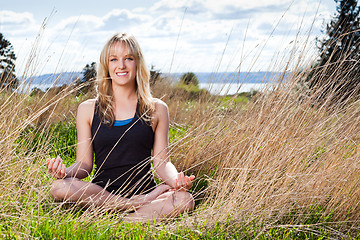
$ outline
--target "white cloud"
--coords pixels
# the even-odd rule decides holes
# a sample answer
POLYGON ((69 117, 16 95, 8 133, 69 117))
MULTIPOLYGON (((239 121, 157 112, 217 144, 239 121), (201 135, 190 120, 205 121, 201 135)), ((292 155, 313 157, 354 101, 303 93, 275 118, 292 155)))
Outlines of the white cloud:
POLYGON ((214 10, 219 9, 219 11, 223 10, 228 7, 247 9, 251 9, 258 8, 256 9, 266 8, 270 6, 288 5, 293 1, 291 0, 284 0, 280 2, 281 1, 275 0, 266 0, 248 1, 244 1, 224 0, 220 1, 222 2, 215 0, 208 0, 204 1, 206 5, 214 10))
POLYGON ((84 32, 86 32, 100 27, 103 23, 102 24, 102 19, 96 16, 90 15, 80 15, 82 16, 77 16, 66 18, 56 25, 56 29, 59 31, 70 30, 68 29, 73 29, 73 28, 81 30, 84 32))
POLYGON ((186 0, 188 1, 182 0, 177 0, 179 1, 171 0, 162 0, 158 2, 154 4, 154 5, 150 10, 152 11, 167 12, 170 10, 176 10, 188 8, 191 10, 189 11, 194 11, 198 10, 199 11, 203 11, 204 7, 203 1, 195 0, 186 0))
MULTIPOLYGON (((216 0, 159 0, 150 9, 138 8, 131 11, 127 9, 113 9, 105 14, 99 15, 88 13, 83 15, 67 17, 58 22, 50 22, 46 28, 39 45, 37 52, 37 64, 41 66, 41 71, 48 72, 64 70, 80 71, 86 63, 97 61, 102 47, 106 40, 113 34, 120 31, 132 33, 137 37, 142 47, 149 65, 153 64, 165 72, 169 69, 175 51, 175 58, 171 67, 172 71, 212 71, 216 70, 221 58, 221 70, 234 70, 243 60, 243 70, 251 69, 256 59, 258 67, 268 67, 272 62, 271 58, 278 53, 289 47, 288 43, 294 40, 300 28, 301 37, 306 36, 315 15, 318 4, 315 0, 287 1, 269 0, 254 1, 216 0), (177 38, 178 42, 175 50, 177 38)), ((31 48, 31 42, 24 39, 34 39, 41 24, 34 20, 32 13, 19 13, 7 11, 0 11, 0 30, 12 36, 11 40, 19 58, 24 59, 31 48)), ((324 6, 320 5, 318 16, 314 24, 314 31, 317 35, 322 25, 322 19, 330 15, 324 6)))
POLYGON ((1 32, 5 32, 7 36, 23 36, 27 34, 33 33, 40 28, 40 24, 37 24, 34 18, 32 13, 26 12, 19 13, 11 11, 0 11, 0 30, 1 32))
POLYGON ((11 11, 0 11, 0 18, 1 24, 6 25, 23 25, 25 24, 30 25, 35 22, 34 21, 33 14, 32 14, 28 12, 18 13, 11 11))

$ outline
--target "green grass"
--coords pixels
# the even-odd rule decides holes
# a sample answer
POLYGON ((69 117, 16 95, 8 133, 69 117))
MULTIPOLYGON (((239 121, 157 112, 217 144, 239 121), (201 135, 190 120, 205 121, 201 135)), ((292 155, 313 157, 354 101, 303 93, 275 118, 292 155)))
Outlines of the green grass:
MULTIPOLYGON (((140 239, 264 239, 327 239, 331 237, 360 239, 359 232, 348 232, 347 235, 342 234, 336 235, 334 229, 341 228, 340 224, 332 224, 333 218, 332 213, 326 215, 322 208, 316 207, 292 211, 287 216, 275 221, 253 220, 249 221, 243 216, 234 216, 229 213, 228 219, 224 222, 218 222, 211 224, 201 221, 195 222, 190 226, 186 225, 186 218, 180 218, 176 220, 172 220, 168 223, 144 224, 132 224, 121 221, 121 216, 115 213, 106 213, 102 216, 92 217, 90 211, 76 207, 54 203, 50 196, 43 199, 39 198, 38 193, 34 191, 23 195, 19 200, 18 216, 13 211, 10 218, 0 216, 0 239, 7 239, 140 239), (243 218, 244 221, 233 220, 238 217, 243 218), (24 219, 30 215, 32 219, 24 219), (28 211, 25 215, 22 211, 28 211)), ((44 129, 34 127, 26 129, 18 142, 27 147, 29 151, 36 151, 47 141, 52 148, 48 151, 52 156, 61 155, 68 166, 75 160, 76 131, 74 118, 66 122, 61 122, 44 129), (24 145, 26 139, 33 139, 29 145, 24 145)), ((170 127, 170 141, 181 138, 186 132, 186 127, 170 127)), ((199 191, 205 189, 209 183, 203 179, 196 181, 194 191, 199 191)), ((194 216, 202 209, 198 207, 192 215, 194 216)), ((49 179, 44 168, 44 179, 49 179)), ((272 219, 277 219, 275 214, 272 219)), ((203 204, 199 200, 198 205, 203 204)))
POLYGON ((235 104, 246 104, 250 101, 253 96, 253 94, 249 93, 240 93, 236 95, 230 95, 220 96, 218 99, 218 101, 224 105, 235 104))
MULTIPOLYGON (((152 224, 139 224, 125 223, 115 214, 110 217, 105 215, 103 219, 98 218, 88 221, 83 221, 84 210, 78 209, 75 211, 67 212, 67 207, 57 208, 55 215, 50 207, 57 207, 44 204, 37 216, 33 219, 17 227, 18 221, 1 221, 0 226, 0 235, 1 239, 93 239, 252 239, 256 238, 261 239, 327 239, 331 237, 335 237, 330 228, 335 226, 329 226, 324 223, 317 226, 317 222, 300 225, 293 225, 286 223, 283 226, 280 221, 278 226, 269 226, 264 222, 259 222, 255 220, 245 225, 237 225, 230 216, 224 223, 218 222, 212 227, 205 223, 198 223, 190 227, 181 227, 181 221, 187 220, 179 220, 180 227, 170 227, 171 224, 160 223, 152 224), (15 227, 18 231, 14 232, 15 227)), ((344 237, 351 238, 350 233, 346 236, 338 235, 339 238, 344 237)), ((358 239, 359 235, 355 235, 352 239, 358 239)))
POLYGON ((61 155, 63 159, 65 164, 71 164, 75 161, 76 155, 76 140, 77 142, 75 119, 71 119, 68 121, 60 122, 53 124, 46 128, 33 126, 27 127, 20 136, 17 142, 18 146, 17 150, 18 152, 25 151, 27 154, 31 152, 36 152, 42 149, 44 145, 49 146, 48 152, 50 157, 56 157, 61 155))

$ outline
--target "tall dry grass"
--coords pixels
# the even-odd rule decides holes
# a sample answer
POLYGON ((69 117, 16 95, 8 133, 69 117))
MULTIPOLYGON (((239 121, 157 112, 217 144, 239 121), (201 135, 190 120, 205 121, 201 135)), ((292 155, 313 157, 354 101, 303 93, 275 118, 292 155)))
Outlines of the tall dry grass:
MULTIPOLYGON (((218 222, 226 222, 229 218, 236 223, 252 224, 254 220, 265 223, 264 230, 278 226, 296 226, 309 227, 324 224, 336 224, 341 231, 351 230, 353 234, 360 230, 359 214, 360 206, 360 161, 359 157, 360 103, 355 93, 357 89, 339 104, 335 104, 330 96, 339 95, 338 88, 328 91, 334 81, 341 82, 337 78, 345 76, 334 68, 332 77, 328 78, 328 70, 318 71, 316 77, 322 77, 327 84, 312 91, 307 86, 312 67, 305 68, 295 63, 299 68, 293 70, 281 84, 267 89, 253 98, 248 104, 240 104, 233 101, 225 104, 213 97, 190 102, 169 101, 169 107, 173 122, 180 128, 186 127, 186 133, 171 143, 172 157, 179 169, 185 169, 209 182, 208 188, 199 195, 202 199, 200 210, 192 219, 196 222, 202 219, 208 224, 214 225, 218 222), (319 91, 328 90, 322 100, 318 101, 319 91), (315 223, 307 220, 315 217, 319 220, 315 223)), ((340 232, 338 236, 347 237, 340 232)))
MULTIPOLYGON (((303 85, 310 71, 298 66, 299 71, 293 70, 286 81, 257 95, 248 103, 237 103, 235 95, 232 101, 223 102, 218 96, 201 96, 193 101, 176 95, 174 87, 168 82, 158 82, 153 89, 155 95, 164 99, 169 105, 172 127, 182 132, 170 143, 172 159, 179 169, 194 174, 201 180, 195 184, 206 183, 206 187, 193 194, 201 200, 196 210, 183 221, 170 222, 167 228, 185 226, 191 229, 199 225, 210 227, 217 223, 230 222, 229 227, 249 226, 255 222, 262 228, 260 232, 273 227, 286 225, 312 227, 303 223, 315 213, 319 215, 319 220, 310 224, 335 224, 338 228, 332 231, 342 237, 345 231, 359 231, 360 169, 359 152, 360 112, 360 101, 354 99, 341 106, 328 106, 326 101, 316 105, 313 96, 303 85), (331 215, 331 223, 324 222, 331 215)), ((0 92, 0 151, 1 155, 0 162, 0 221, 16 235, 22 237, 31 236, 39 225, 49 222, 58 227, 66 222, 74 222, 73 229, 95 224, 115 227, 120 224, 121 219, 108 212, 93 208, 88 208, 77 215, 79 208, 61 203, 55 203, 47 194, 52 180, 46 175, 45 160, 49 153, 50 146, 47 140, 51 134, 45 130, 52 122, 67 121, 75 115, 77 105, 81 100, 74 98, 73 89, 66 89, 56 94, 48 92, 43 95, 31 97, 27 94, 18 92, 9 93, 4 91, 0 92), (38 143, 40 147, 32 151, 28 151, 35 135, 24 135, 24 130, 34 126, 43 139, 38 143), (19 138, 26 139, 19 144, 19 138)))
POLYGON ((64 88, 55 93, 50 90, 41 95, 31 96, 20 88, 12 92, 5 90, 1 90, 0 95, 0 149, 1 154, 0 161, 0 210, 0 238, 30 238, 31 232, 43 221, 47 221, 52 214, 53 210, 49 209, 55 204, 49 198, 48 190, 51 179, 45 174, 46 170, 44 163, 52 148, 48 141, 51 137, 52 132, 46 130, 51 124, 60 121, 70 121, 76 113, 76 106, 79 101, 74 95, 75 88, 64 88), (38 140, 36 148, 33 144, 38 140))

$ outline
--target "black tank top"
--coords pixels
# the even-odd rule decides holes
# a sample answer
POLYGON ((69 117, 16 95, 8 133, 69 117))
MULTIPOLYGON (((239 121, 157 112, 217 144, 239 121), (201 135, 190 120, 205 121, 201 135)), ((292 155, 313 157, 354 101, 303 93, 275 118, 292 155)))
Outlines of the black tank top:
POLYGON ((152 172, 150 160, 151 160, 151 153, 154 142, 154 133, 151 126, 139 117, 139 103, 134 117, 130 123, 122 126, 109 126, 101 122, 98 112, 98 108, 96 103, 91 129, 93 141, 93 148, 95 155, 96 172, 92 182, 99 185, 108 191, 125 197, 129 197, 135 194, 143 194, 153 189, 156 185, 152 172))

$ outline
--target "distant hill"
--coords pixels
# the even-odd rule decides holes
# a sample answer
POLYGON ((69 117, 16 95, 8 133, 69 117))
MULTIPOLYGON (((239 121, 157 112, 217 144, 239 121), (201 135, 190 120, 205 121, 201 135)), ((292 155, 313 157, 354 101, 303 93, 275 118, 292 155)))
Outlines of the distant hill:
POLYGON ((31 83, 31 85, 54 85, 59 86, 72 83, 75 79, 76 77, 83 78, 83 74, 80 72, 63 72, 61 73, 47 74, 31 77, 27 79, 26 80, 26 81, 31 83))

